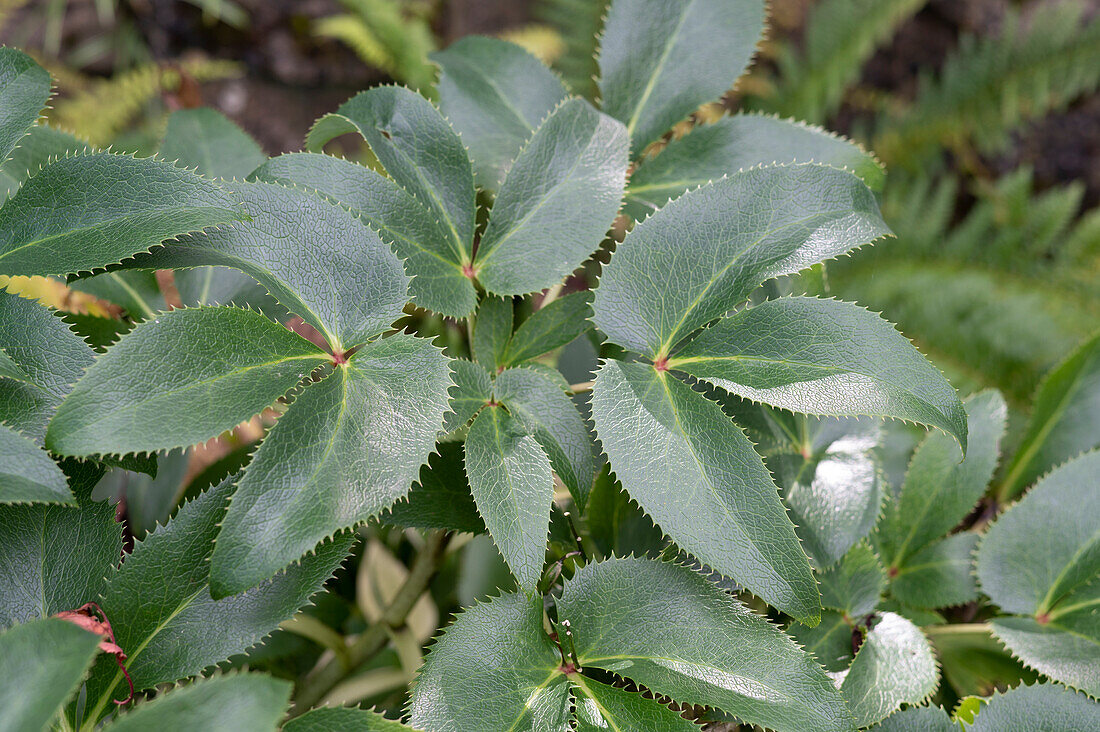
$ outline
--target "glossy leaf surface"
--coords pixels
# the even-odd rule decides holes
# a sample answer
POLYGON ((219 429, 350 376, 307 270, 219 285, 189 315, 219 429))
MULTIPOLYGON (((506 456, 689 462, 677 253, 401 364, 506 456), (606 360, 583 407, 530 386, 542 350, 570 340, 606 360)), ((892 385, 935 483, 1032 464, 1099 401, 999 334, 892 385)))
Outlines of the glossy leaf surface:
POLYGON ((317 150, 333 137, 350 132, 357 132, 362 135, 391 178, 416 199, 443 228, 452 259, 462 264, 470 261, 475 220, 475 192, 471 167, 463 144, 449 124, 428 100, 406 88, 379 87, 360 93, 317 122, 307 137, 307 149, 317 150))
POLYGON ((597 374, 592 397, 593 418, 598 436, 614 470, 627 492, 680 547, 717 571, 734 579, 770 604, 813 625, 820 612, 818 592, 808 562, 778 496, 776 486, 748 438, 717 405, 678 380, 647 365, 608 360, 597 374))
POLYGON ((555 285, 597 249, 614 219, 622 198, 628 160, 628 142, 625 130, 616 120, 600 113, 584 100, 572 99, 560 105, 535 132, 511 166, 495 200, 487 229, 480 241, 474 266, 479 281, 491 292, 503 295, 527 294, 555 285))
POLYGON ((6 162, 17 144, 38 118, 50 97, 52 84, 50 74, 26 54, 16 49, 4 47, 0 49, 0 163, 6 162))
POLYGON ((981 588, 1003 611, 1026 617, 994 619, 993 631, 1021 661, 1054 679, 1091 693, 1100 695, 1100 625, 1096 609, 1100 601, 1100 583, 1096 579, 1100 571, 1100 511, 1094 498, 1096 474, 1100 469, 1100 451, 1093 451, 1060 466, 1038 482, 1019 503, 1011 507, 988 529, 978 548, 977 575, 981 588))
POLYGON ((431 730, 500 729, 536 729, 558 732, 570 730, 570 688, 566 678, 558 669, 561 660, 557 650, 543 629, 541 598, 529 598, 521 594, 509 594, 473 606, 461 612, 430 649, 412 692, 409 708, 411 725, 431 730), (457 678, 477 678, 477 684, 454 683, 457 678))
POLYGON ((153 158, 140 159, 124 155, 89 152, 59 159, 28 180, 0 211, 0 272, 7 275, 63 275, 106 267, 148 250, 166 240, 188 233, 244 220, 248 213, 227 191, 195 174, 153 158))
POLYGON ((176 309, 141 324, 99 358, 78 383, 52 420, 46 442, 55 453, 68 455, 115 454, 149 451, 202 443, 271 406, 330 357, 307 340, 256 312, 233 308, 176 309), (157 368, 133 368, 156 361, 157 368), (175 415, 169 422, 163 419, 166 414, 175 415))
POLYGON ((319 382, 306 387, 268 434, 241 479, 217 541, 211 568, 213 593, 220 597, 237 593, 261 583, 339 531, 372 518, 406 494, 433 448, 447 408, 447 388, 451 384, 448 360, 427 340, 399 334, 370 343, 355 353, 350 362, 319 382))
POLYGON ((73 497, 67 486, 65 476, 53 460, 31 440, 8 427, 0 424, 0 503, 74 503, 73 497))
POLYGON ((0 727, 7 730, 40 730, 48 728, 67 699, 75 692, 97 651, 99 637, 62 619, 48 618, 19 625, 0 633, 0 655, 4 660, 7 677, 0 687, 0 727))
POLYGON ((851 303, 813 298, 790 297, 771 300, 743 310, 703 331, 670 358, 669 368, 680 369, 741 396, 797 412, 824 415, 868 415, 898 418, 938 427, 966 446, 966 417, 958 396, 943 376, 886 320, 851 303))
POLYGON ((602 668, 635 681, 652 691, 686 703, 715 707, 751 723, 782 731, 807 730, 846 730, 853 727, 837 691, 814 660, 778 630, 686 567, 640 559, 615 559, 581 568, 567 585, 559 604, 559 618, 570 621, 581 666, 602 668))
POLYGON ((516 329, 506 350, 505 365, 514 365, 541 355, 571 342, 590 328, 591 304, 593 296, 591 292, 576 292, 559 298, 536 311, 516 329))
MULTIPOLYGON (((101 606, 114 627, 116 642, 127 653, 126 665, 136 688, 145 689, 191 676, 252 647, 309 601, 350 552, 351 538, 340 538, 319 548, 317 552, 285 572, 240 596, 220 601, 212 599, 209 587, 210 557, 214 539, 233 487, 226 481, 183 506, 173 519, 135 544, 133 551, 110 579, 101 606)), ((89 709, 98 698, 101 712, 113 690, 127 686, 113 658, 104 655, 97 663, 88 684, 89 709)))
POLYGON ((880 596, 885 586, 885 572, 878 558, 866 543, 860 543, 853 547, 836 566, 818 574, 821 589, 823 606, 839 610, 854 619, 870 614, 879 603, 880 596))
POLYGON ((686 0, 671 3, 658 0, 617 0, 610 5, 600 43, 598 83, 605 111, 625 123, 631 137, 634 156, 701 105, 717 99, 733 86, 750 61, 763 30, 765 4, 760 0, 686 0))
POLYGON ((524 145, 541 123, 567 95, 561 80, 527 50, 507 41, 484 37, 472 36, 460 39, 443 51, 433 54, 432 58, 442 69, 438 85, 441 110, 454 127, 469 150, 476 181, 480 187, 496 190, 524 145))
POLYGON ((769 466, 775 475, 804 549, 817 566, 823 568, 832 566, 857 542, 869 533, 875 524, 882 502, 884 487, 875 455, 881 441, 880 426, 869 420, 806 420, 806 443, 793 449, 806 451, 779 455, 768 460, 769 466))
POLYGON ((880 543, 891 566, 902 568, 911 556, 948 532, 967 516, 985 492, 996 467, 1000 452, 1000 442, 1006 427, 1007 407, 999 391, 986 391, 968 398, 964 404, 968 417, 969 446, 964 460, 954 439, 942 434, 931 433, 919 446, 910 462, 898 499, 887 508, 880 531, 880 543))
POLYGON ((369 168, 329 155, 306 153, 291 153, 274 158, 259 168, 253 175, 260 180, 304 187, 320 194, 332 202, 345 207, 372 227, 405 260, 407 273, 415 276, 409 284, 410 295, 421 306, 455 317, 464 317, 473 310, 477 302, 477 294, 470 279, 463 275, 460 258, 456 257, 446 231, 412 193, 369 168))
POLYGON ((595 324, 615 343, 650 357, 669 354, 673 346, 699 327, 735 308, 761 282, 780 275, 792 273, 859 247, 889 233, 878 212, 872 193, 857 179, 844 171, 813 165, 750 169, 683 195, 634 228, 618 248, 604 272, 593 306, 595 324))
POLYGON ((860 727, 878 722, 899 708, 902 703, 920 704, 934 692, 938 684, 938 671, 932 650, 923 634, 914 624, 897 614, 884 612, 878 623, 865 638, 841 686, 841 691, 860 727))
POLYGON ((236 268, 253 277, 289 311, 299 316, 322 333, 333 348, 350 348, 382 332, 400 315, 407 300, 408 279, 399 260, 377 234, 345 210, 311 193, 266 183, 226 183, 249 213, 251 221, 204 235, 188 237, 128 262, 125 267, 149 269, 224 266, 236 268))
POLYGON ((122 549, 122 524, 115 522, 115 507, 105 502, 93 502, 89 498, 92 489, 103 474, 103 468, 95 464, 66 461, 70 487, 76 498, 76 505, 0 506, 0 627, 45 617, 97 600, 106 587, 106 578, 117 566, 122 549))
POLYGON ((900 602, 919 608, 935 608, 957 606, 977 599, 978 591, 973 569, 974 555, 980 537, 972 532, 963 532, 933 542, 911 555, 892 572, 890 591, 900 602))
POLYGON ((578 506, 583 506, 591 487, 595 470, 592 438, 576 406, 553 377, 535 369, 519 367, 505 370, 498 375, 493 385, 494 395, 527 432, 533 436, 548 456, 553 470, 570 491, 578 506))
POLYGON ((629 691, 602 683, 578 674, 570 677, 575 697, 576 732, 600 732, 604 730, 647 730, 665 732, 697 732, 700 728, 667 707, 644 696, 641 692, 629 691))
POLYGON ((182 688, 175 689, 149 702, 139 704, 107 727, 114 732, 140 732, 157 729, 235 730, 239 732, 276 732, 287 707, 291 690, 290 682, 258 674, 241 674, 203 680, 182 688))
POLYGON ((499 407, 488 407, 474 420, 466 440, 465 463, 472 494, 491 536, 521 587, 533 589, 541 577, 553 495, 553 480, 550 461, 536 439, 527 433, 511 415, 499 407))
POLYGON ((972 723, 965 726, 966 732, 999 732, 1010 729, 1045 730, 1084 730, 1096 728, 1100 723, 1100 704, 1079 693, 1050 683, 1044 684, 1022 685, 1003 693, 996 694, 983 705, 972 723))
POLYGON ((856 144, 816 126, 757 114, 741 114, 724 118, 711 125, 699 126, 682 138, 672 140, 656 158, 643 162, 631 177, 627 193, 627 212, 637 220, 643 219, 686 191, 754 166, 799 163, 817 163, 846 170, 862 179, 872 190, 881 191, 885 176, 883 167, 872 155, 856 144))

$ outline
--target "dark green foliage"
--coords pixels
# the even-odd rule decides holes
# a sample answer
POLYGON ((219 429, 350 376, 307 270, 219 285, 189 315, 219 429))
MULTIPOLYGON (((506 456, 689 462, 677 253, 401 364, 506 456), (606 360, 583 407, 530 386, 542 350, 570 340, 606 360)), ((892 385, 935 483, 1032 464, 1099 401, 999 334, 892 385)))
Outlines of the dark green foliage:
MULTIPOLYGON (((0 182, 12 193, 0 209, 0 275, 62 275, 107 318, 59 317, 30 300, 0 292, 0 649, 14 676, 0 683, 2 728, 321 730, 698 730, 717 720, 786 731, 951 729, 946 704, 972 729, 1089 727, 1097 712, 1096 546, 1097 335, 1049 373, 1019 440, 1008 439, 1009 404, 994 390, 965 399, 884 317, 829 295, 827 263, 892 235, 878 202, 903 212, 901 231, 922 263, 950 219, 951 197, 915 183, 909 200, 883 187, 883 167, 864 148, 816 127, 753 113, 727 116, 674 139, 693 112, 727 93, 757 50, 766 4, 757 0, 612 0, 604 22, 579 18, 600 39, 598 56, 573 65, 568 86, 532 56, 501 39, 464 39, 438 54, 438 90, 383 86, 357 94, 311 128, 306 151, 267 160, 251 137, 211 110, 179 111, 170 118, 159 159, 98 152, 35 122, 49 92, 49 76, 21 53, 0 48, 0 182), (347 161, 321 151, 345 132, 362 148, 347 161), (595 89, 576 81, 580 68, 599 70, 595 89)), ((810 33, 806 57, 825 61, 819 72, 788 82, 792 107, 824 115, 873 44, 918 3, 864 0, 862 24, 850 34, 810 33)), ((1088 300, 1088 281, 1067 264, 1091 257, 1087 225, 1064 261, 1053 250, 1079 201, 1060 191, 1022 216, 1068 297, 1088 300)), ((1008 255, 1023 239, 997 223, 996 198, 1020 192, 1003 184, 971 211, 967 242, 995 233, 976 278, 1020 268, 1008 255)), ((974 293, 910 276, 879 258, 884 279, 934 312, 974 293)), ((1037 374, 1049 366, 1024 344, 1020 361, 1037 374)), ((398 16, 362 12, 393 32, 398 16)), ((1081 340, 1071 327, 1036 341, 1081 340)), ((825 2, 819 17, 846 17, 837 3, 825 2)), ((980 345, 985 329, 968 323, 965 333, 980 345)), ((950 62, 942 85, 958 90, 950 62)), ((1031 96, 1039 76, 1016 87, 1031 96)), ((1081 71, 1069 92, 1091 83, 1081 71)))

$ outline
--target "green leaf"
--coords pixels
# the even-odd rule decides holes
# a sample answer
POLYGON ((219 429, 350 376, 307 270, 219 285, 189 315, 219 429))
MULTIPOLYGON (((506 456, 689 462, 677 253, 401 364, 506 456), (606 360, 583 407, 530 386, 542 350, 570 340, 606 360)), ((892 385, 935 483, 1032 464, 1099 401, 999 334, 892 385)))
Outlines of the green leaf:
POLYGON ((378 518, 381 523, 409 527, 439 529, 477 534, 484 534, 487 530, 474 502, 464 468, 462 443, 456 441, 438 444, 437 450, 421 468, 418 482, 414 484, 405 500, 400 500, 378 518))
POLYGON ((900 602, 919 608, 937 608, 961 605, 976 599, 979 594, 973 572, 973 558, 979 537, 974 532, 963 532, 929 544, 892 569, 890 591, 900 602))
POLYGON ((455 42, 444 51, 432 54, 431 58, 441 67, 438 89, 441 110, 455 128, 469 151, 476 183, 482 188, 497 189, 526 141, 540 124, 567 95, 561 80, 524 48, 503 40, 469 35, 455 42))
POLYGON ((96 653, 100 638, 62 619, 48 618, 16 626, 0 634, 0 657, 4 658, 6 678, 0 686, 0 728, 7 730, 37 730, 48 729, 63 705, 77 688, 96 653))
POLYGON ((140 159, 124 155, 88 152, 57 160, 28 180, 0 211, 0 272, 7 275, 62 275, 104 268, 185 233, 245 220, 246 214, 226 190, 192 173, 152 158, 140 159))
POLYGON ((793 623, 785 630, 795 641, 808 652, 813 654, 824 668, 830 672, 839 672, 848 668, 853 658, 853 648, 852 644, 853 628, 851 624, 841 613, 830 610, 823 610, 820 624, 810 628, 799 623, 793 623))
POLYGON ((637 691, 629 691, 602 683, 578 674, 570 677, 575 697, 575 712, 577 719, 576 732, 601 732, 605 730, 659 730, 663 732, 699 732, 699 727, 665 706, 637 691))
POLYGON ((599 472, 584 507, 584 520, 592 540, 602 556, 646 556, 650 558, 658 558, 668 543, 661 531, 636 503, 632 501, 605 463, 599 472))
POLYGON ((760 0, 689 0, 671 3, 654 0, 614 0, 609 8, 600 44, 598 83, 605 111, 625 123, 631 136, 634 157, 638 157, 645 147, 703 104, 718 98, 731 88, 748 65, 763 31, 765 3, 760 0))
POLYGON ((825 568, 834 564, 874 527, 883 500, 884 484, 875 455, 882 439, 880 426, 869 420, 828 420, 804 419, 804 445, 793 445, 797 452, 776 455, 767 462, 776 476, 803 547, 817 567, 825 568))
POLYGON ((259 310, 274 319, 284 321, 290 317, 283 307, 254 279, 240 270, 227 267, 198 267, 175 271, 174 279, 182 305, 189 307, 225 305, 231 305, 259 310))
POLYGON ((62 317, 63 321, 70 326, 70 329, 88 344, 98 353, 104 352, 108 346, 112 345, 133 328, 136 324, 129 321, 115 318, 73 313, 65 313, 62 317))
POLYGON ((489 291, 501 295, 520 295, 541 290, 560 282, 597 249, 617 214, 622 197, 628 162, 628 137, 620 124, 579 98, 564 102, 545 120, 519 154, 499 189, 485 234, 481 237, 474 266, 479 282, 489 291))
POLYGON ((959 727, 942 708, 935 706, 911 707, 891 715, 878 724, 870 728, 874 732, 959 732, 959 727))
POLYGON ((266 157, 257 142, 235 124, 220 113, 210 108, 178 110, 169 116, 163 143, 160 150, 160 157, 183 167, 193 169, 201 175, 212 178, 242 179, 266 161, 266 157))
MULTIPOLYGON (((1098 661, 1096 620, 1086 612, 1077 612, 1075 617, 1062 617, 1060 623, 1041 624, 1032 618, 1010 617, 994 619, 991 624, 993 635, 1021 662, 1048 677, 1095 696, 1100 695, 1100 665, 1098 661)), ((1094 589, 1092 607, 1100 603, 1094 589)))
POLYGON ((444 432, 452 432, 467 425, 477 412, 492 399, 492 378, 489 372, 481 365, 461 359, 457 359, 452 362, 454 384, 450 389, 450 410, 447 414, 444 428, 444 432))
POLYGON ((65 476, 55 462, 32 441, 11 428, 0 424, 0 503, 54 503, 75 504, 72 493, 68 489, 65 476))
POLYGON ((902 703, 920 704, 934 692, 938 684, 938 671, 934 655, 928 641, 917 627, 898 614, 886 612, 866 636, 841 686, 841 692, 855 716, 858 726, 863 727, 880 721, 898 709, 902 703))
MULTIPOLYGON (((926 629, 942 667, 944 677, 958 697, 970 695, 987 695, 998 689, 1004 689, 1023 683, 1034 683, 1039 676, 1012 657, 1002 644, 993 637, 987 624, 946 624, 942 618, 938 623, 926 629)), ((954 715, 957 719, 962 715, 957 707, 954 715)))
POLYGON ((307 135, 306 148, 314 152, 336 136, 353 132, 361 134, 390 177, 417 200, 427 213, 443 227, 451 260, 463 264, 470 263, 475 222, 475 191, 471 166, 462 142, 448 123, 429 101, 414 92, 400 87, 383 86, 360 93, 317 122, 307 135))
POLYGON ((719 407, 678 380, 647 365, 608 360, 598 372, 592 394, 592 411, 597 433, 613 469, 629 493, 677 545, 717 571, 731 577, 770 604, 811 625, 816 624, 820 609, 818 592, 809 565, 777 493, 776 485, 748 439, 719 407))
POLYGON ((128 272, 109 272, 72 281, 69 285, 71 289, 91 294, 100 299, 116 304, 123 308, 131 319, 144 320, 154 316, 156 312, 166 309, 166 304, 154 271, 130 271, 128 272))
POLYGON ((240 732, 276 732, 287 708, 292 686, 290 682, 258 674, 240 674, 203 680, 169 692, 149 702, 141 703, 106 727, 113 732, 143 732, 156 729, 233 730, 240 732))
POLYGON ((26 373, 18 366, 4 350, 0 349, 0 377, 13 379, 17 381, 21 381, 33 385, 26 373))
MULTIPOLYGON (((166 523, 183 498, 184 489, 188 487, 187 475, 191 464, 192 450, 176 449, 160 457, 157 471, 154 477, 123 469, 111 470, 97 487, 97 496, 106 493, 111 495, 110 501, 115 504, 120 498, 125 500, 126 517, 130 533, 136 538, 142 538, 159 524, 166 523)), ((199 491, 210 485, 198 487, 199 491)))
POLYGON ((558 667, 561 661, 558 651, 543 629, 543 605, 541 597, 530 598, 520 594, 508 594, 463 610, 430 648, 413 689, 409 707, 411 725, 428 729, 536 729, 560 732, 568 731, 571 708, 570 685, 558 667), (461 679, 476 679, 477 683, 455 683, 461 679))
POLYGON ((983 591, 1006 612, 1030 615, 1056 615, 1072 606, 1074 593, 1094 594, 1093 585, 1100 563, 1100 504, 1092 500, 1096 476, 1100 470, 1100 451, 1093 451, 1064 464, 1043 478, 1023 499, 1000 516, 985 534, 978 551, 977 572, 983 591))
POLYGON ((570 294, 557 299, 536 311, 516 329, 507 348, 503 366, 511 366, 534 358, 571 342, 590 328, 591 306, 593 294, 590 290, 570 294))
POLYGON ((996 619, 993 631, 1021 661, 1054 679, 1096 695, 1100 693, 1100 626, 1095 608, 1100 604, 1100 529, 1100 509, 1093 497, 1096 475, 1100 468, 1100 451, 1093 451, 1061 465, 1038 482, 1019 503, 1007 510, 987 531, 978 549, 977 574, 981 588, 1003 611, 1028 617, 996 619))
POLYGON ((261 583, 336 532, 372 518, 406 494, 433 449, 447 409, 447 390, 451 382, 448 361, 428 340, 399 334, 367 344, 321 382, 307 386, 268 434, 239 483, 212 557, 211 582, 217 598, 237 593, 261 583))
POLYGON ((835 169, 814 165, 750 169, 683 195, 640 224, 623 241, 605 269, 593 305, 595 324, 612 342, 651 357, 667 356, 673 346, 700 326, 727 313, 747 297, 751 290, 767 279, 794 272, 849 251, 889 233, 878 212, 873 195, 856 177, 835 169), (652 279, 653 272, 673 273, 657 282, 652 279))
POLYGON ((16 148, 12 151, 8 160, 0 165, 0 197, 7 198, 14 194, 25 180, 35 174, 51 160, 86 151, 89 147, 88 143, 70 134, 42 124, 36 124, 20 139, 16 148))
POLYGON ((399 260, 371 229, 346 211, 309 192, 287 188, 277 184, 236 182, 227 185, 250 213, 251 221, 199 236, 190 236, 125 263, 125 267, 142 269, 183 268, 212 265, 235 267, 254 278, 286 308, 321 332, 334 350, 353 347, 384 331, 400 316, 407 299, 408 279, 399 260))
POLYGON ((955 441, 944 434, 932 433, 922 442, 914 454, 904 480, 899 498, 888 507, 880 532, 880 543, 891 566, 899 570, 907 564, 913 555, 948 532, 967 516, 984 493, 997 465, 1000 442, 1006 428, 1007 410, 1003 397, 996 391, 986 391, 968 398, 964 403, 968 419, 967 431, 969 444, 964 460, 955 441))
MULTIPOLYGON (((316 553, 265 583, 234 598, 218 601, 211 598, 209 580, 211 550, 233 488, 227 480, 183 506, 167 524, 156 529, 136 544, 119 571, 112 576, 100 605, 114 628, 117 643, 127 655, 125 664, 138 690, 192 676, 254 646, 308 602, 349 553, 352 537, 343 537, 319 547, 316 553)), ((99 717, 115 689, 126 687, 123 675, 112 657, 105 657, 96 664, 88 684, 88 718, 99 717)))
POLYGON ((52 84, 50 74, 25 53, 12 48, 0 47, 0 116, 0 163, 6 162, 16 146, 38 118, 50 97, 52 84))
POLYGON ((94 360, 94 353, 53 311, 35 302, 0 290, 0 346, 29 378, 28 383, 0 378, 0 421, 39 443, 44 437, 49 419, 77 380, 94 360))
POLYGON ((0 627, 77 608, 89 601, 97 601, 106 586, 105 578, 117 564, 122 550, 122 524, 116 523, 114 506, 104 502, 92 502, 89 498, 92 489, 103 474, 102 466, 92 463, 79 463, 70 460, 62 464, 69 475, 69 485, 76 498, 76 506, 60 505, 0 506, 0 627))
POLYGON ((541 579, 553 496, 553 481, 549 459, 534 437, 528 434, 512 416, 499 407, 486 407, 473 422, 466 440, 465 465, 475 502, 489 532, 520 586, 532 590, 541 579))
POLYGON ((653 692, 684 703, 716 707, 745 721, 780 731, 853 729, 850 718, 836 689, 813 659, 774 627, 691 570, 681 566, 641 559, 615 559, 581 568, 567 585, 558 604, 559 618, 570 622, 581 668, 598 667, 629 678, 653 692))
POLYGON ((682 370, 739 395, 796 412, 823 415, 867 415, 899 418, 937 427, 955 437, 965 449, 967 442, 966 416, 957 394, 943 376, 886 320, 851 303, 802 297, 784 297, 747 308, 701 332, 669 359, 668 367, 682 370))
POLYGON ((477 294, 471 280, 464 274, 459 260, 455 256, 444 229, 414 195, 387 178, 363 166, 327 155, 306 153, 291 153, 271 159, 255 172, 254 176, 262 180, 307 188, 348 209, 377 231, 384 241, 388 242, 406 262, 407 273, 414 276, 409 286, 410 295, 418 305, 454 317, 466 317, 477 305, 477 294))
POLYGON ((573 401, 562 390, 557 380, 536 369, 519 367, 506 370, 498 375, 493 385, 494 397, 505 406, 513 418, 531 435, 536 439, 549 458, 552 468, 571 493, 578 507, 583 507, 592 485, 595 471, 592 437, 573 401))
POLYGON ((51 450, 61 455, 114 454, 152 451, 202 443, 271 406, 330 357, 297 334, 253 311, 228 307, 173 310, 141 324, 95 361, 52 419, 46 442, 51 450))
POLYGON ((1037 684, 1030 686, 1022 685, 1003 693, 996 694, 983 705, 972 723, 966 727, 967 732, 1001 732, 1008 730, 1087 730, 1100 727, 1100 704, 1079 693, 1054 684, 1037 684))
POLYGON ((474 359, 484 367, 494 371, 501 365, 512 333, 513 321, 513 306, 511 298, 488 298, 478 307, 471 349, 474 359))
POLYGON ((375 712, 359 708, 326 707, 311 710, 302 715, 287 722, 282 728, 283 732, 397 732, 414 729, 395 721, 390 720, 375 712))
POLYGON ((880 561, 867 543, 860 543, 853 547, 836 566, 819 574, 823 606, 839 610, 846 614, 849 618, 856 618, 870 614, 876 608, 885 585, 885 573, 880 561))
POLYGON ((643 161, 631 177, 627 192, 626 212, 639 221, 686 191, 754 166, 797 163, 817 163, 845 170, 859 177, 872 191, 881 191, 885 177, 883 166, 859 145, 816 126, 757 114, 741 114, 724 118, 713 124, 695 127, 688 135, 671 141, 655 159, 643 161))
POLYGON ((1026 433, 999 491, 1001 500, 1006 500, 1016 495, 1056 465, 1080 453, 1100 445, 1100 332, 1078 347, 1061 365, 1047 375, 1035 396, 1031 419, 1026 433))

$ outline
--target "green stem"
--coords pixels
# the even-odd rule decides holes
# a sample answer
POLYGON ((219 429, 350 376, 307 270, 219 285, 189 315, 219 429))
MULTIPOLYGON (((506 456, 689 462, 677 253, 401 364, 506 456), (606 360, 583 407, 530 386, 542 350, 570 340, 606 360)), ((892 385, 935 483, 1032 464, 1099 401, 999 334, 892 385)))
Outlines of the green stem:
POLYGON ((443 557, 450 537, 446 531, 436 531, 428 536, 424 546, 417 556, 404 583, 384 613, 382 619, 357 637, 347 649, 347 668, 334 656, 307 676, 299 685, 290 717, 295 717, 307 711, 327 695, 333 688, 388 645, 391 632, 403 627, 412 608, 427 589, 438 568, 443 557))

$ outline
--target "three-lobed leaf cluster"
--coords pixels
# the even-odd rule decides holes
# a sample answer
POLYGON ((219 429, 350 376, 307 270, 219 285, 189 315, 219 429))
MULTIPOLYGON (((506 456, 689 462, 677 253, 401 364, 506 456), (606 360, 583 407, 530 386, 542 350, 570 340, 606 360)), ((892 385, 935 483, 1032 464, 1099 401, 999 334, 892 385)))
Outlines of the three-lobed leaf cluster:
MULTIPOLYGON (((16 190, 0 210, 0 275, 67 276, 74 287, 123 300, 138 324, 98 354, 49 311, 6 292, 0 296, 0 454, 0 493, 6 590, 0 644, 41 649, 68 643, 50 689, 20 709, 49 721, 81 680, 96 646, 48 616, 96 600, 112 622, 139 690, 195 676, 254 644, 304 604, 351 549, 349 529, 376 517, 394 524, 488 531, 521 589, 460 613, 429 654, 409 705, 411 722, 426 729, 695 729, 654 697, 623 690, 620 676, 664 699, 707 707, 777 730, 864 728, 928 697, 939 683, 934 650, 909 615, 973 600, 979 591, 969 569, 978 534, 949 532, 971 511, 995 471, 1006 414, 1000 395, 984 392, 963 403, 938 372, 887 321, 851 303, 779 290, 775 282, 890 235, 875 203, 883 170, 866 151, 816 128, 758 115, 735 115, 666 142, 668 129, 729 89, 747 65, 763 27, 763 2, 615 0, 601 36, 599 106, 572 95, 552 72, 514 44, 469 38, 438 54, 440 108, 408 89, 384 86, 361 93, 313 126, 304 151, 266 160, 254 143, 225 119, 204 111, 174 115, 162 152, 182 164, 95 151, 34 123, 49 95, 49 76, 20 52, 0 48, 0 167, 16 190), (559 481, 579 512, 593 500, 601 447, 620 486, 653 522, 665 545, 793 618, 786 635, 690 568, 636 557, 586 563, 550 604, 544 600, 547 543, 559 481), (279 416, 243 472, 204 492, 119 560, 121 536, 108 507, 89 500, 90 489, 108 464, 155 471, 154 453, 204 442, 273 407, 279 416), (604 345, 588 403, 540 358, 592 327, 604 345), (898 491, 880 473, 880 416, 932 426, 898 491), (446 358, 429 340, 394 328, 411 306, 469 322, 471 360, 446 358), (146 294, 153 270, 174 270, 184 307, 168 311, 146 294), (346 132, 363 137, 372 157, 366 166, 319 152, 346 132), (558 293, 580 266, 602 270, 595 292, 558 293), (517 298, 543 292, 517 328, 517 298), (455 684, 475 670, 478 685, 455 684)), ((1094 645, 1095 516, 1075 511, 1092 455, 1053 472, 990 529, 977 552, 980 588, 1010 616, 993 622, 993 632, 1029 665, 1073 687, 1097 694, 1094 645), (1032 562, 1022 535, 1052 508, 1064 525, 1032 562)), ((1096 443, 1073 396, 1097 394, 1095 342, 1050 378, 1027 445, 1010 469, 1002 492, 1009 498, 1057 462, 1096 443)), ((287 703, 285 684, 226 676, 176 691, 121 717, 112 727, 150 725, 231 692, 270 711, 287 703)), ((125 678, 111 657, 101 656, 86 681, 88 721, 97 723, 125 678)), ((285 728, 401 727, 351 710, 317 710, 285 728)), ((1056 703, 1094 714, 1076 695, 1056 703)))

